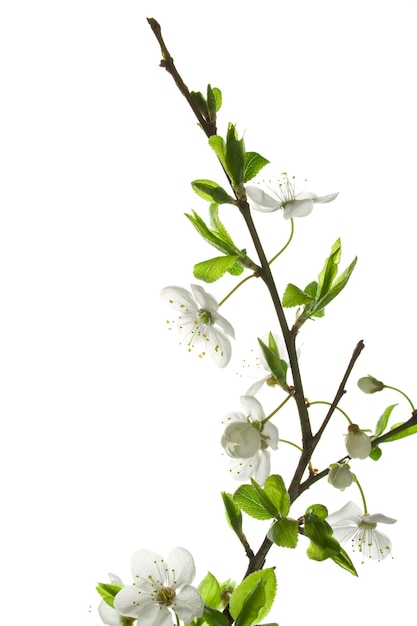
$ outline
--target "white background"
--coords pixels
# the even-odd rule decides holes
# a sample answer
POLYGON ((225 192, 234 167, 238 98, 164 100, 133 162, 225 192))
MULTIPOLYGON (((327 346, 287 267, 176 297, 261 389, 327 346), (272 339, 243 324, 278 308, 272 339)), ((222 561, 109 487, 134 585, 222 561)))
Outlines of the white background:
MULTIPOLYGON (((356 387, 355 380, 368 372, 416 397, 415 378, 415 190, 416 102, 415 81, 417 3, 413 0, 376 1, 197 2, 68 1, 3 2, 0 9, 1 115, 0 331, 1 335, 1 557, 2 621, 64 626, 98 624, 96 584, 113 571, 129 582, 129 556, 143 546, 165 554, 179 544, 195 555, 198 582, 209 569, 220 579, 240 579, 246 567, 245 557, 224 519, 220 491, 234 491, 219 444, 223 414, 240 409, 239 397, 256 377, 255 362, 257 336, 277 327, 262 285, 250 280, 221 310, 237 329, 233 360, 226 371, 185 352, 165 323, 174 316, 158 295, 163 285, 190 285, 193 263, 215 256, 182 215, 193 208, 205 216, 206 204, 191 191, 190 180, 209 177, 223 184, 221 169, 170 76, 158 67, 161 52, 145 18, 156 17, 180 72, 191 89, 204 91, 208 82, 223 89, 224 105, 218 122, 221 135, 230 121, 236 123, 249 148, 271 160, 270 174, 288 171, 318 194, 341 192, 335 203, 317 206, 310 217, 297 221, 293 245, 274 267, 280 291, 290 281, 303 286, 315 278, 336 237, 343 239, 342 268, 357 254, 359 262, 346 291, 330 306, 324 319, 306 325, 300 337, 305 390, 310 400, 331 400, 358 340, 366 344, 341 405, 363 428, 372 428, 386 405, 399 401, 392 422, 408 419, 410 407, 394 392, 365 397, 356 387)), ((415 583, 409 572, 415 562, 415 439, 409 438, 384 447, 381 462, 359 461, 353 466, 366 492, 369 510, 398 518, 398 523, 385 529, 393 541, 393 559, 359 566, 359 580, 330 563, 309 562, 302 541, 296 550, 272 549, 267 564, 277 566, 278 598, 268 620, 287 626, 302 623, 345 626, 372 620, 384 625, 413 622, 415 583)), ((332 512, 350 500, 361 503, 355 486, 340 494, 324 481, 294 505, 292 515, 298 518, 309 504, 322 501, 332 512)), ((273 255, 289 237, 289 223, 276 214, 254 216, 269 257, 273 255)), ((314 461, 320 468, 343 456, 346 422, 335 414, 327 438, 314 461)), ((239 244, 253 253, 240 218, 228 206, 221 216, 239 244)), ((289 478, 297 457, 282 444, 273 457, 273 471, 289 478)), ((276 421, 282 438, 297 437, 295 413, 288 408, 276 421)), ((247 520, 247 536, 256 550, 269 524, 247 520)), ((284 397, 268 389, 260 398, 269 413, 284 397)), ((208 289, 220 300, 236 282, 227 279, 208 289)), ((311 415, 317 427, 322 414, 317 407, 311 415)))

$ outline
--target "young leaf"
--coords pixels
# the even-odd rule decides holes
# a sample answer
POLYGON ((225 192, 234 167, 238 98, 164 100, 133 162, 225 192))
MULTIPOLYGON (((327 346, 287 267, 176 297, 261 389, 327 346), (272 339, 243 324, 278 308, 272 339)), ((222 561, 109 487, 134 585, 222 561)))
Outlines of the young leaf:
POLYGON ((244 165, 244 169, 243 182, 245 183, 253 179, 259 172, 263 167, 269 163, 267 159, 255 152, 247 152, 245 155, 244 165))
POLYGON ((227 173, 226 150, 225 143, 223 138, 218 135, 213 135, 208 140, 209 144, 216 154, 223 167, 227 173))
POLYGON ((318 288, 316 298, 318 301, 323 296, 327 294, 332 284, 335 277, 336 277, 341 255, 341 244, 340 239, 337 239, 335 243, 333 244, 330 255, 326 260, 323 268, 318 277, 318 288))
POLYGON ((97 583, 96 589, 100 595, 103 599, 109 606, 114 607, 114 598, 123 586, 124 585, 118 584, 97 583))
POLYGON ((199 623, 210 626, 229 626, 229 622, 225 614, 218 610, 205 604, 204 609, 203 617, 196 622, 199 623))
POLYGON ((346 285, 356 265, 357 261, 357 256, 351 263, 342 273, 337 279, 334 283, 332 287, 327 294, 318 300, 317 309, 321 309, 325 307, 329 303, 341 292, 346 285))
POLYGON ((274 523, 267 533, 269 539, 278 546, 290 548, 295 548, 298 542, 298 533, 299 525, 297 520, 286 518, 279 518, 274 523))
MULTIPOLYGON (((398 433, 394 434, 388 438, 384 440, 383 444, 384 443, 393 441, 412 435, 417 433, 417 425, 413 425, 409 427, 398 433)), ((397 423, 393 425, 389 430, 393 430, 397 427, 403 424, 405 422, 400 422, 402 423, 397 423)))
POLYGON ((240 537, 242 536, 242 516, 241 512, 239 508, 234 501, 232 495, 226 492, 222 492, 222 496, 225 508, 226 516, 227 520, 229 524, 236 534, 240 537))
POLYGON ((282 305, 287 308, 298 306, 311 302, 315 299, 309 295, 306 291, 303 291, 292 283, 287 285, 287 286, 284 292, 282 300, 282 305))
POLYGON ((204 97, 201 92, 197 92, 191 91, 190 94, 191 97, 198 108, 202 116, 207 120, 208 118, 208 108, 207 103, 204 97))
POLYGON ((198 587, 198 591, 199 591, 205 604, 207 604, 214 608, 221 608, 221 596, 220 585, 215 576, 209 572, 201 582, 198 587))
POLYGON ((258 493, 253 485, 241 485, 233 495, 233 499, 237 506, 247 514, 256 519, 263 520, 267 520, 275 517, 264 506, 259 497, 258 493))
POLYGON ((278 508, 266 492, 252 477, 251 482, 256 491, 260 501, 266 510, 270 513, 272 517, 277 517, 281 514, 278 508))
POLYGON ((238 254, 239 250, 234 246, 233 242, 230 244, 230 237, 223 239, 221 234, 214 231, 209 228, 201 217, 193 210, 193 214, 185 214, 186 216, 191 222, 202 237, 211 245, 222 252, 228 255, 238 254))
POLYGON ((378 437, 383 434, 388 424, 388 421, 391 414, 393 410, 397 405, 398 404, 395 404, 388 406, 384 411, 377 423, 374 435, 374 437, 378 437))
POLYGON ((194 276, 198 279, 210 283, 214 282, 223 276, 226 272, 233 269, 238 259, 238 255, 229 255, 227 256, 217 257, 194 265, 193 272, 194 276))
POLYGON ((229 124, 227 133, 226 144, 226 159, 227 171, 233 183, 234 187, 239 187, 243 182, 245 151, 243 139, 238 139, 238 137, 235 125, 229 124))
POLYGON ((281 476, 277 475, 271 475, 266 480, 264 486, 264 491, 278 512, 282 517, 286 517, 288 515, 290 508, 290 499, 283 480, 281 476))
POLYGON ((214 202, 218 204, 223 204, 227 203, 231 204, 235 204, 236 200, 227 194, 227 192, 219 185, 213 181, 203 179, 201 180, 196 180, 191 183, 193 190, 201 197, 206 200, 210 202, 214 202))
POLYGON ((277 584, 275 574, 273 568, 268 568, 253 573, 246 577, 243 581, 234 591, 230 599, 229 607, 231 615, 236 621, 236 626, 252 626, 259 623, 269 612, 275 599, 277 584))
POLYGON ((211 226, 214 231, 218 233, 224 243, 227 243, 233 250, 235 247, 235 245, 227 230, 221 221, 219 215, 219 211, 218 204, 212 203, 209 208, 209 211, 211 226))
POLYGON ((277 348, 276 352, 268 346, 259 338, 257 338, 271 372, 281 387, 286 387, 286 376, 288 365, 284 360, 280 359, 279 353, 277 348))

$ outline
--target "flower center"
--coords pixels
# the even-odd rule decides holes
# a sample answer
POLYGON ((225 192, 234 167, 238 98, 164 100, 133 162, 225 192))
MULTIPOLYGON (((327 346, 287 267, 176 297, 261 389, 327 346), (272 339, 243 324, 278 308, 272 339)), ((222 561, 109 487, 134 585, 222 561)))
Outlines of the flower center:
POLYGON ((155 599, 158 604, 162 606, 171 606, 174 602, 176 594, 174 589, 167 587, 162 587, 156 595, 155 599))
POLYGON ((210 312, 207 311, 203 309, 200 309, 198 312, 199 318, 204 325, 211 325, 212 323, 212 318, 210 312))

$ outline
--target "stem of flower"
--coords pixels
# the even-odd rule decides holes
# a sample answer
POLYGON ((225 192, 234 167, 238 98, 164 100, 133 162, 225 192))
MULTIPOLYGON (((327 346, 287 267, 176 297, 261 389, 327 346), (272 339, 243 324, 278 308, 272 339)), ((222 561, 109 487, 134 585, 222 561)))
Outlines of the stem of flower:
POLYGON ((368 514, 367 505, 365 497, 364 492, 355 474, 354 476, 353 474, 355 482, 357 485, 362 499, 364 511, 364 515, 366 515, 368 514))
MULTIPOLYGON (((343 410, 338 406, 336 406, 335 409, 342 413, 349 423, 350 424, 354 423, 352 421, 344 410, 343 410)), ((321 404, 329 406, 332 406, 332 403, 325 401, 312 401, 314 402, 309 402, 309 406, 311 406, 317 404, 321 404)))
POLYGON ((247 276, 236 285, 219 303, 220 307, 238 288, 250 279, 255 277, 257 276, 256 272, 252 274, 248 276, 247 276))
POLYGON ((270 413, 267 417, 262 420, 262 425, 266 424, 293 396, 291 392, 280 405, 270 413))
POLYGON ((415 408, 410 398, 401 390, 395 387, 384 384, 384 388, 393 390, 399 393, 407 400, 411 407, 413 412, 415 409, 415 408))
POLYGON ((288 240, 281 250, 269 261, 269 265, 271 265, 285 250, 289 245, 290 244, 294 234, 294 220, 295 219, 291 218, 291 231, 290 236, 288 240))

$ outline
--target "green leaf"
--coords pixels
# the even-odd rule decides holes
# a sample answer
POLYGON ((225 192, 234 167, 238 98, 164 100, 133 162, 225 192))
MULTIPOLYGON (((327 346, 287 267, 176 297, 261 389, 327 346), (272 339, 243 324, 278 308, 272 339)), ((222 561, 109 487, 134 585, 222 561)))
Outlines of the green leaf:
POLYGON ((377 423, 374 435, 374 437, 378 437, 383 434, 388 424, 389 418, 393 410, 397 405, 398 404, 394 404, 389 406, 384 410, 384 411, 377 423))
POLYGON ((253 573, 246 577, 238 587, 234 591, 230 599, 229 608, 231 614, 235 621, 236 626, 252 626, 259 623, 269 612, 275 598, 277 585, 274 571, 271 567, 253 573))
POLYGON ((231 270, 235 265, 239 255, 229 255, 227 256, 217 257, 194 265, 193 272, 194 276, 198 279, 210 283, 214 282, 223 276, 225 272, 231 270))
POLYGON ((382 451, 380 447, 378 446, 374 446, 371 450, 369 456, 372 460, 376 461, 379 460, 382 455, 382 451))
POLYGON ((193 214, 184 214, 191 222, 202 237, 211 245, 227 255, 239 254, 239 250, 232 244, 230 244, 228 239, 225 241, 220 234, 209 228, 201 217, 193 210, 193 214))
POLYGON ((288 365, 285 361, 281 359, 278 352, 278 347, 275 352, 268 346, 259 338, 257 338, 271 372, 279 384, 283 387, 286 385, 286 376, 288 365))
POLYGON ((271 517, 278 517, 280 513, 279 509, 271 499, 264 489, 251 477, 251 482, 256 491, 258 496, 261 503, 264 507, 271 515, 271 517))
POLYGON ((337 239, 335 243, 333 244, 330 255, 326 260, 323 268, 318 277, 318 288, 316 298, 318 300, 328 293, 335 277, 336 277, 341 255, 341 244, 340 239, 337 239))
POLYGON ((306 304, 314 300, 314 297, 312 297, 305 291, 303 291, 292 283, 287 285, 287 286, 284 292, 282 300, 282 305, 287 308, 289 308, 306 304))
POLYGON ((215 88, 213 90, 209 84, 207 87, 207 99, 208 119, 212 124, 216 124, 217 112, 220 108, 221 104, 221 91, 215 88), (217 93, 216 95, 215 90, 217 93))
POLYGON ((319 299, 318 302, 317 308, 323 308, 333 300, 342 290, 346 285, 356 265, 357 261, 357 257, 355 257, 351 264, 347 267, 337 279, 328 293, 324 297, 319 299))
POLYGON ((278 546, 290 548, 295 548, 298 542, 298 532, 299 526, 298 521, 290 518, 278 518, 269 530, 267 535, 270 540, 278 546))
MULTIPOLYGON (((414 434, 417 433, 417 425, 413 425, 409 427, 398 433, 393 435, 386 439, 382 442, 380 443, 384 443, 394 441, 414 434)), ((401 423, 394 424, 390 429, 390 431, 393 430, 404 423, 405 422, 399 422, 401 423)))
POLYGON ((118 584, 97 583, 96 589, 100 595, 103 599, 109 606, 114 607, 114 598, 123 586, 124 585, 118 584))
POLYGON ((198 590, 203 599, 204 603, 214 608, 221 608, 221 594, 220 585, 215 576, 209 572, 201 582, 198 587, 198 590))
POLYGON ((234 500, 232 495, 226 492, 222 492, 222 496, 227 520, 230 526, 234 531, 238 537, 242 537, 242 515, 240 509, 236 504, 234 500))
POLYGON ((290 508, 290 499, 283 480, 281 476, 277 475, 271 475, 266 479, 263 490, 270 500, 280 515, 284 517, 288 515, 290 508))
POLYGON ((220 89, 215 87, 211 89, 215 100, 216 111, 217 113, 220 109, 222 105, 222 93, 220 89))
POLYGON ((267 159, 255 152, 248 152, 245 154, 244 167, 244 173, 243 182, 247 182, 253 179, 259 172, 263 167, 269 163, 267 159))
POLYGON ((238 137, 235 125, 229 123, 226 141, 226 158, 227 172, 231 179, 234 187, 238 188, 243 183, 245 151, 243 139, 238 139, 238 137))
POLYGON ((229 626, 229 622, 225 614, 218 610, 207 605, 205 605, 204 610, 203 616, 201 620, 201 624, 207 624, 210 626, 229 626))
POLYGON ((240 261, 237 261, 234 265, 227 270, 230 274, 234 276, 238 276, 242 274, 244 270, 244 268, 241 264, 240 261))
POLYGON ((263 520, 267 520, 273 518, 275 514, 271 514, 265 507, 261 501, 258 493, 253 485, 241 485, 233 495, 233 499, 237 506, 247 514, 256 519, 263 520))
POLYGON ((208 118, 208 108, 207 103, 204 97, 201 92, 197 92, 191 91, 190 94, 191 97, 198 108, 203 117, 207 120, 208 118))
POLYGON ((204 179, 196 180, 191 183, 193 190, 201 197, 206 200, 219 204, 223 204, 228 203, 235 204, 236 200, 227 194, 227 192, 219 185, 213 181, 204 179))
POLYGON ((219 234, 223 242, 229 245, 231 249, 236 249, 235 245, 232 239, 224 225, 220 219, 219 214, 219 209, 218 204, 212 203, 209 208, 209 212, 211 225, 212 229, 219 234))
POLYGON ((222 165, 227 172, 226 152, 226 148, 225 143, 223 138, 218 135, 214 135, 209 138, 208 142, 211 147, 215 152, 222 165))

